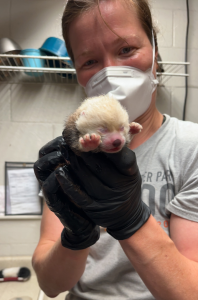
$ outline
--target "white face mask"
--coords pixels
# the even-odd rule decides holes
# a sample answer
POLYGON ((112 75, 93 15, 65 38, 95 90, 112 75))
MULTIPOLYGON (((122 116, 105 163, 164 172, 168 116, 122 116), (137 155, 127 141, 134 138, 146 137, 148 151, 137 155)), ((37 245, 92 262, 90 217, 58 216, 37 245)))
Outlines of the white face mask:
POLYGON ((121 103, 126 109, 129 115, 130 122, 134 121, 137 118, 143 114, 149 107, 151 103, 152 98, 152 94, 155 90, 159 81, 154 78, 153 72, 155 54, 155 50, 154 35, 153 38, 153 59, 152 68, 144 72, 136 68, 125 66, 114 66, 105 68, 101 70, 92 77, 91 78, 86 85, 85 90, 88 97, 92 97, 107 94, 113 97, 121 102, 121 103))

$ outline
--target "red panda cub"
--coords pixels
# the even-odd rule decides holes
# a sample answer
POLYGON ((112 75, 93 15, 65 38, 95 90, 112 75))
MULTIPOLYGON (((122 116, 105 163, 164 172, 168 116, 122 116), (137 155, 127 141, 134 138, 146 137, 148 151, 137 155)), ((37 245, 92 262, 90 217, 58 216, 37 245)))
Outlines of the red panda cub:
POLYGON ((78 155, 82 152, 86 152, 90 151, 97 152, 101 151, 109 153, 115 153, 120 151, 124 146, 130 143, 134 135, 138 133, 142 130, 142 126, 140 124, 133 122, 129 125, 129 117, 125 108, 121 105, 119 101, 107 95, 101 95, 103 96, 94 97, 85 99, 79 107, 67 120, 64 127, 63 136, 67 145, 78 155))

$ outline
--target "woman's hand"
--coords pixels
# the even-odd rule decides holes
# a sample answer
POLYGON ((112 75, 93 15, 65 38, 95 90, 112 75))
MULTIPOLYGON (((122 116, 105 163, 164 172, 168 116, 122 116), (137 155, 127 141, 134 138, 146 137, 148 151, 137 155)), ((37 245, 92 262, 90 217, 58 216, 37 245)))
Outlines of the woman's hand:
POLYGON ((99 153, 95 154, 91 152, 87 153, 81 153, 80 157, 75 155, 72 151, 62 145, 62 153, 70 163, 68 167, 63 167, 56 175, 57 178, 65 194, 77 205, 82 208, 86 214, 94 223, 107 228, 107 232, 115 238, 119 240, 127 239, 137 231, 148 219, 150 215, 150 210, 141 199, 141 176, 136 162, 136 158, 133 151, 125 147, 120 152, 113 154, 99 153))
POLYGON ((63 169, 59 165, 65 164, 65 160, 61 153, 61 147, 66 146, 66 145, 62 137, 58 137, 47 144, 39 150, 39 160, 34 164, 34 168, 35 174, 42 187, 42 190, 47 204, 51 211, 54 212, 64 226, 61 236, 62 245, 67 248, 74 250, 79 250, 84 249, 94 244, 99 238, 99 227, 91 220, 86 215, 81 208, 76 206, 75 204, 71 202, 69 197, 63 192, 57 179, 60 173, 61 175, 63 169))

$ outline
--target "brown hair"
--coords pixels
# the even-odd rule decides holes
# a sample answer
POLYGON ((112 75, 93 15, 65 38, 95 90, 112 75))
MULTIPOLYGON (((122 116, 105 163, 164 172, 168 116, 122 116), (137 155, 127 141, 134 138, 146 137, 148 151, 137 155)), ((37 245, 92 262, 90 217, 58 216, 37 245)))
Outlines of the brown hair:
MULTIPOLYGON (((62 31, 68 53, 74 63, 74 58, 69 39, 69 30, 71 22, 81 14, 92 9, 97 6, 98 6, 100 12, 99 4, 100 0, 67 0, 67 4, 66 4, 62 19, 62 31)), ((156 51, 158 51, 158 46, 157 39, 156 30, 153 25, 151 13, 149 5, 147 0, 119 0, 125 2, 131 8, 132 6, 136 8, 136 12, 144 30, 148 37, 152 45, 152 30, 153 30, 155 42, 156 51)), ((107 26, 111 29, 108 25, 103 18, 103 20, 107 26)), ((109 1, 107 0, 102 0, 103 1, 109 1)), ((117 36, 116 32, 112 31, 116 34, 117 36)))

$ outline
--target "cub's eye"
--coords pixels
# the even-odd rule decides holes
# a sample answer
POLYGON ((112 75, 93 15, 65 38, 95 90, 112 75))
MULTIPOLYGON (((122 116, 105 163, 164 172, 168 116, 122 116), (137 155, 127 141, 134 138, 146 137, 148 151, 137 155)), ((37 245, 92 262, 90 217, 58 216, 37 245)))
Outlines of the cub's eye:
POLYGON ((108 131, 108 129, 104 127, 100 127, 102 128, 98 128, 98 131, 103 134, 107 133, 108 131))
POLYGON ((124 126, 121 126, 120 129, 120 131, 124 131, 124 126))

